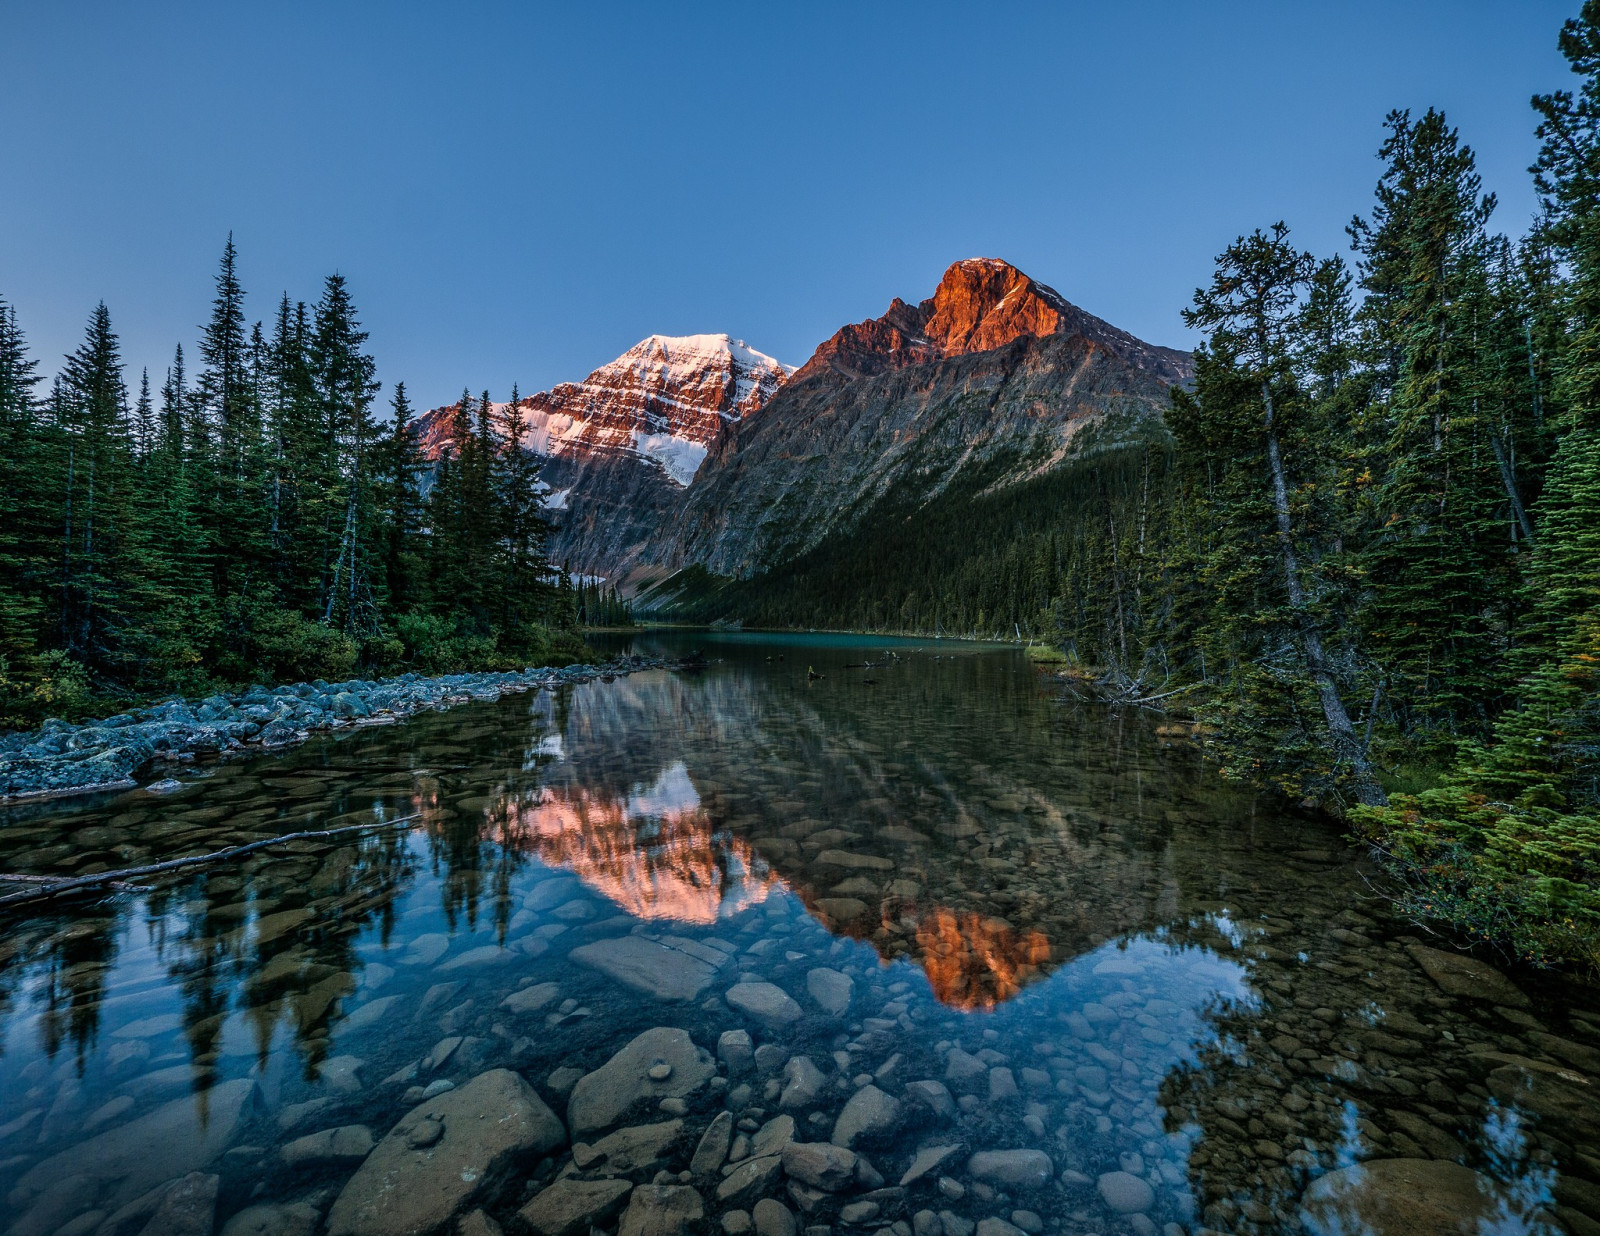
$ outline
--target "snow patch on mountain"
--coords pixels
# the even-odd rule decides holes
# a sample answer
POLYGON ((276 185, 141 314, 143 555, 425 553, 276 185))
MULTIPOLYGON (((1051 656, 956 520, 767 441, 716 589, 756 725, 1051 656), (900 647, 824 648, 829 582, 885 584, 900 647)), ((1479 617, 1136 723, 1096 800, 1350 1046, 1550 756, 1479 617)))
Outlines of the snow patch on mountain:
POLYGON ((676 484, 687 488, 707 453, 707 447, 703 444, 667 433, 645 433, 635 428, 633 432, 633 449, 637 454, 661 467, 676 484))

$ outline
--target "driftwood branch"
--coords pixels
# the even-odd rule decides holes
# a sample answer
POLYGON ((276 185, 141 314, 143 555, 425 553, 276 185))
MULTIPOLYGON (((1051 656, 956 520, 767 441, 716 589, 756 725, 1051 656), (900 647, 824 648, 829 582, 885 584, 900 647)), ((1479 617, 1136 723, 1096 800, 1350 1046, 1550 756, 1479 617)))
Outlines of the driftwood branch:
POLYGON ((260 850, 302 840, 320 840, 421 819, 419 813, 390 820, 354 825, 328 830, 299 831, 228 848, 207 854, 188 856, 143 866, 104 872, 88 876, 59 879, 30 876, 0 876, 0 879, 14 879, 38 886, 0 897, 0 910, 47 901, 56 897, 99 888, 124 886, 130 878, 161 874, 191 867, 235 860, 260 850))
MULTIPOLYGON (((22 883, 37 885, 52 885, 60 883, 69 877, 46 876, 0 873, 0 882, 22 883)), ((145 886, 115 880, 107 886, 122 891, 147 891, 145 886)))

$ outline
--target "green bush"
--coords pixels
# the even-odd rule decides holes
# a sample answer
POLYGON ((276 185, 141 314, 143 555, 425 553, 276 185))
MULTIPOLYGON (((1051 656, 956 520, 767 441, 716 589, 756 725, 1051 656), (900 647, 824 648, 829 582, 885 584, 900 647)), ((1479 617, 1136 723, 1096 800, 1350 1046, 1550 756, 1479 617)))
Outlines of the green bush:
POLYGON ((51 715, 71 720, 88 715, 94 700, 87 669, 64 651, 49 649, 14 667, 6 657, 0 655, 0 728, 29 728, 51 715))
POLYGON ((463 630, 453 618, 413 611, 399 616, 396 621, 396 633, 403 647, 402 662, 417 672, 432 675, 505 667, 494 635, 463 630))
POLYGON ((247 601, 234 606, 225 625, 235 635, 230 647, 217 656, 219 676, 230 682, 282 682, 307 681, 319 678, 335 681, 350 677, 357 665, 358 649, 355 641, 345 634, 308 619, 293 610, 247 601))

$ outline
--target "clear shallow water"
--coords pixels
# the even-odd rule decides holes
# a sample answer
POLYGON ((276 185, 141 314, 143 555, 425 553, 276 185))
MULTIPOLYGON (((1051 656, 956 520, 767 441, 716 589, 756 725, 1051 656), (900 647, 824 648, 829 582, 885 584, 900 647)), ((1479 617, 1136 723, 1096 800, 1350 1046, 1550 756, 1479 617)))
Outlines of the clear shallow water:
MULTIPOLYGON (((1380 1167, 1308 1214, 1324 1230, 1381 1230, 1387 1197, 1407 1230, 1428 1231, 1416 1199, 1480 1196, 1487 1231, 1600 1230, 1600 993, 1577 984, 1429 977, 1431 941, 1389 916, 1380 881, 1332 827, 1218 785, 1196 755, 1157 736, 1156 719, 1055 702, 1013 649, 834 637, 668 634, 609 640, 642 651, 705 649, 704 672, 653 672, 352 732, 286 754, 192 770, 184 791, 17 808, 0 817, 0 870, 82 874, 304 829, 416 815, 412 822, 338 843, 310 843, 170 879, 71 914, 7 920, 0 942, 0 1193, 11 1232, 145 1231, 169 1181, 196 1170, 216 1179, 215 1230, 316 1231, 368 1148, 358 1135, 307 1146, 307 1135, 360 1124, 380 1140, 428 1092, 506 1067, 566 1119, 571 1088, 644 1030, 673 1026, 715 1056, 724 1031, 746 1031, 764 1052, 753 1066, 735 1049, 714 1078, 662 1109, 646 1103, 618 1124, 683 1119, 679 1140, 630 1169, 590 1162, 578 1176, 621 1174, 639 1183, 686 1170, 702 1129, 728 1108, 749 1135, 785 1112, 800 1142, 828 1141, 850 1097, 869 1085, 884 1093, 884 1127, 854 1141, 871 1167, 820 1201, 777 1176, 765 1186, 807 1225, 865 1233, 915 1218, 918 1236, 966 1236, 962 1224, 997 1219, 1054 1232, 1298 1231, 1307 1182, 1355 1164, 1400 1160, 1465 1165, 1393 1182, 1380 1167), (1048 1183, 1025 1180, 969 1154, 1007 1148, 1048 1155, 1048 1183), (895 1191, 918 1149, 959 1145, 936 1171, 895 1191), (817 1067, 812 1096, 789 1091, 800 1055, 817 1067)), ((554 1175, 578 1172, 570 1149, 515 1156, 466 1190, 510 1231, 554 1175)), ((720 1173, 696 1180, 709 1231, 753 1198, 719 1199, 720 1173)))

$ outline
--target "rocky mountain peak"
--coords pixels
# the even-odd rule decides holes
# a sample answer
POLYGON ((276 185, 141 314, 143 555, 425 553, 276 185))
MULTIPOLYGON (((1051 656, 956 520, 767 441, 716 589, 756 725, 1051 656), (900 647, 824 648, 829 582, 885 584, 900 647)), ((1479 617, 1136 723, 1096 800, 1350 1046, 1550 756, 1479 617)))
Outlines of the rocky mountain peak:
POLYGON ((1055 290, 1035 280, 1008 262, 993 258, 973 258, 953 263, 944 273, 933 296, 914 306, 896 297, 882 317, 844 327, 823 344, 795 376, 799 381, 828 371, 855 379, 946 358, 1001 349, 1021 338, 1078 335, 1117 354, 1122 360, 1167 382, 1183 381, 1193 370, 1189 353, 1150 345, 1071 304, 1055 290))
POLYGON ((1062 297, 1003 260, 978 258, 953 263, 945 272, 932 298, 918 308, 927 314, 923 334, 947 356, 998 349, 1022 336, 1044 336, 1056 333, 1063 326, 1063 311, 1069 307, 1062 297))

